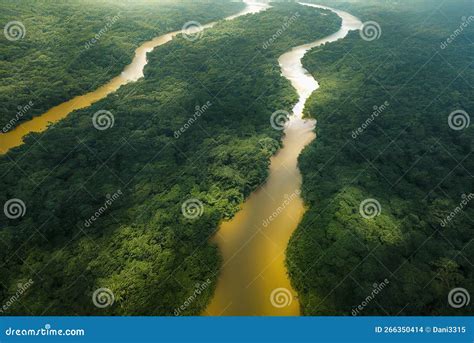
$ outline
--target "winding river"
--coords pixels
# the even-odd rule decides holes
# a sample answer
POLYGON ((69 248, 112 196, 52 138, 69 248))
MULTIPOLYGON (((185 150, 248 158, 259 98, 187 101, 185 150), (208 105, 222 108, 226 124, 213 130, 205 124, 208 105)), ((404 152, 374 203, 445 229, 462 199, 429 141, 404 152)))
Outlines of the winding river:
POLYGON ((285 265, 285 252, 290 237, 300 221, 305 210, 303 201, 299 195, 302 178, 297 166, 297 159, 302 149, 315 138, 314 128, 317 121, 303 119, 302 112, 307 99, 319 86, 316 80, 303 68, 301 60, 307 51, 315 47, 344 38, 350 30, 358 30, 362 24, 359 19, 345 12, 313 4, 299 3, 306 6, 328 9, 334 12, 342 18, 342 24, 339 31, 322 39, 296 47, 280 56, 279 61, 282 75, 289 80, 299 95, 299 100, 292 110, 292 114, 284 129, 283 148, 271 160, 269 177, 264 185, 250 195, 240 210, 232 220, 222 224, 213 240, 219 245, 223 258, 223 263, 215 294, 204 315, 256 315, 289 316, 299 315, 299 302, 288 277, 285 265))
MULTIPOLYGON (((183 30, 179 30, 162 35, 144 43, 135 50, 135 54, 131 63, 125 67, 121 74, 97 89, 84 95, 77 96, 68 101, 54 107, 42 114, 30 120, 19 125, 13 129, 5 133, 0 133, 0 154, 4 154, 10 149, 22 144, 24 136, 30 133, 45 131, 49 125, 54 123, 64 118, 73 111, 88 107, 99 100, 116 91, 123 85, 136 81, 144 76, 143 70, 147 62, 147 53, 151 52, 153 49, 170 41, 177 35, 183 32, 183 30)), ((243 15, 254 13, 264 10, 270 7, 268 4, 252 0, 244 0, 246 7, 238 13, 225 18, 225 20, 231 20, 243 15)), ((216 21, 204 25, 200 27, 193 27, 192 33, 212 27, 218 22, 216 21)))
MULTIPOLYGON (((292 110, 292 114, 284 129, 283 148, 271 160, 269 177, 264 185, 251 194, 235 217, 230 221, 222 223, 213 241, 219 245, 223 258, 223 263, 215 294, 204 315, 299 315, 299 302, 288 278, 285 264, 285 251, 290 237, 300 221, 305 209, 300 195, 301 175, 297 167, 297 159, 303 148, 315 138, 314 129, 316 121, 303 119, 302 112, 307 99, 319 86, 316 80, 303 68, 301 60, 306 52, 310 49, 345 37, 349 31, 358 29, 362 26, 359 19, 345 12, 313 4, 299 3, 302 5, 331 10, 342 18, 342 25, 339 31, 329 36, 311 43, 295 47, 278 58, 282 75, 289 80, 299 95, 299 100, 292 110)), ((9 149, 21 145, 26 134, 45 131, 50 124, 65 118, 72 111, 85 108, 128 83, 133 82, 143 77, 143 70, 147 62, 147 54, 155 48, 168 42, 183 30, 165 34, 143 44, 136 49, 132 62, 125 68, 121 74, 96 90, 72 99, 52 108, 43 114, 23 123, 7 133, 0 134, 0 154, 6 153, 9 149)), ((268 4, 252 0, 245 0, 246 6, 244 10, 225 19, 230 20, 246 14, 262 11, 270 7, 268 4)), ((200 27, 204 29, 214 26, 216 21, 200 27)))

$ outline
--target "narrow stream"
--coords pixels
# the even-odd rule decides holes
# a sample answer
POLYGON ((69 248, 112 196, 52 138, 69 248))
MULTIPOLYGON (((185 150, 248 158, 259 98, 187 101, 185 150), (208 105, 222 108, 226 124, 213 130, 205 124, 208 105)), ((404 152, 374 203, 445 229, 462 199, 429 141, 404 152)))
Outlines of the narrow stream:
POLYGON ((235 217, 230 221, 223 223, 213 240, 220 248, 223 258, 223 263, 215 294, 204 315, 256 315, 289 316, 299 315, 299 304, 296 294, 290 283, 285 265, 285 252, 290 237, 300 221, 305 211, 303 201, 299 195, 302 179, 297 166, 297 159, 303 148, 315 138, 314 129, 316 121, 303 119, 302 114, 306 100, 319 86, 316 80, 303 68, 301 60, 306 52, 310 49, 345 37, 349 31, 359 29, 362 24, 359 19, 345 12, 313 4, 299 3, 311 7, 328 9, 334 12, 342 18, 342 26, 336 33, 314 42, 296 47, 279 57, 279 62, 282 75, 289 80, 299 95, 299 100, 292 110, 292 115, 284 128, 283 148, 271 160, 269 177, 264 185, 251 194, 235 217))
MULTIPOLYGON (((170 41, 178 34, 182 33, 182 29, 162 35, 144 43, 135 50, 135 54, 131 63, 125 67, 121 74, 97 89, 81 96, 77 96, 68 101, 54 107, 41 115, 19 125, 6 133, 0 133, 0 154, 4 154, 9 150, 23 143, 23 137, 28 134, 34 132, 41 132, 46 130, 48 126, 64 118, 73 111, 85 108, 106 97, 107 95, 116 91, 123 85, 136 81, 144 76, 143 70, 147 62, 147 53, 151 52, 153 49, 170 41)), ((231 20, 240 16, 265 10, 270 7, 268 4, 258 2, 255 0, 244 0, 246 7, 241 11, 236 14, 225 18, 225 20, 231 20)), ((206 24, 199 28, 202 30, 213 27, 218 21, 206 24)), ((194 32, 200 31, 196 29, 194 32)))

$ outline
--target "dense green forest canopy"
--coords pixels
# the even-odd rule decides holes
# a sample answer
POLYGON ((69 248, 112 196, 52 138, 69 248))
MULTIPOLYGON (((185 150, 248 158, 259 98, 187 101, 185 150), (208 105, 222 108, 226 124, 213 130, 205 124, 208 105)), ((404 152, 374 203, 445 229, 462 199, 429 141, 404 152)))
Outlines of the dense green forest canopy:
POLYGON ((28 136, 24 145, 13 149, 0 159, 0 204, 12 198, 22 199, 27 207, 24 216, 16 219, 0 218, 0 298, 7 298, 16 291, 19 283, 26 284, 30 278, 35 282, 16 305, 9 309, 9 314, 84 314, 171 315, 193 294, 196 285, 210 285, 179 314, 198 314, 204 309, 214 289, 220 264, 217 248, 207 242, 221 220, 232 216, 245 197, 266 179, 270 156, 280 147, 282 132, 272 129, 269 119, 274 110, 290 110, 298 98, 289 82, 280 75, 278 57, 293 46, 309 42, 337 31, 341 20, 332 13, 292 4, 275 4, 273 8, 261 13, 219 23, 192 43, 180 36, 150 53, 144 79, 122 87, 115 93, 84 110, 74 112, 41 135, 41 145, 32 144, 33 138, 28 136), (108 288, 114 293, 115 305, 99 310, 91 300, 93 292, 100 288, 108 288), (91 122, 95 112, 110 111, 114 118, 114 125, 106 130, 96 130, 91 122), (300 16, 271 44, 265 44, 296 12, 300 16), (192 199, 198 211, 182 215, 182 204, 192 199))
POLYGON ((195 1, 188 0, 166 1, 127 1, 123 0, 115 1, 72 0, 64 1, 39 1, 33 0, 11 1, 1 0, 0 22, 4 29, 10 22, 11 41, 2 34, 0 41, 0 129, 5 128, 9 130, 23 121, 43 113, 50 108, 74 97, 94 90, 122 71, 125 65, 130 63, 139 44, 167 32, 178 30, 187 22, 192 20, 205 23, 233 14, 245 7, 239 2, 225 2, 217 0, 195 1))
POLYGON ((448 304, 448 294, 454 287, 462 287, 474 294, 474 247, 472 243, 474 224, 473 163, 472 154, 474 126, 468 124, 474 113, 474 26, 472 22, 472 1, 340 1, 313 1, 342 9, 360 17, 363 22, 374 21, 380 25, 380 38, 371 41, 363 40, 358 32, 353 32, 345 39, 313 50, 304 57, 303 64, 320 83, 321 87, 307 102, 305 114, 318 119, 317 138, 300 156, 299 163, 303 176, 303 196, 309 207, 288 248, 287 262, 292 280, 299 294, 304 315, 455 315, 472 314, 472 305, 456 309, 448 304), (374 218, 364 218, 359 211, 360 204, 367 199, 375 199, 380 205, 374 218), (449 118, 454 111, 458 111, 458 121, 449 118))
MULTIPOLYGON (((277 59, 286 50, 336 31, 341 21, 332 13, 287 3, 258 14, 220 23, 193 42, 180 37, 150 53, 144 79, 126 86, 85 110, 77 111, 41 134, 41 145, 31 135, 23 145, 0 157, 0 204, 16 198, 25 203, 21 218, 0 217, 0 299, 10 299, 22 284, 29 287, 21 300, 0 314, 144 314, 163 315, 200 313, 211 297, 220 265, 218 250, 207 241, 222 219, 231 218, 247 195, 265 180, 270 156, 281 146, 281 133, 271 128, 268 118, 276 110, 290 110, 297 99, 289 83, 281 77, 277 59), (114 305, 103 309, 94 306, 91 295, 99 288, 109 288, 114 294, 114 305), (99 110, 112 114, 114 126, 98 131, 91 121, 99 110), (296 12, 299 18, 268 43, 296 12), (198 287, 203 294, 181 309, 198 287), (195 207, 184 216, 183 204, 195 207)), ((452 308, 446 298, 455 286, 474 291, 473 196, 473 127, 468 125, 474 109, 474 31, 471 1, 312 0, 356 14, 364 22, 375 22, 380 37, 367 41, 357 31, 342 40, 310 51, 302 62, 322 86, 306 103, 305 114, 318 120, 316 140, 308 146, 298 160, 303 177, 303 196, 309 208, 288 247, 287 265, 305 315, 457 315, 472 314, 472 307, 452 308), (375 213, 365 212, 360 206, 368 201, 375 213)), ((27 30, 23 40, 0 39, 0 126, 15 116, 19 106, 33 103, 17 122, 28 119, 73 96, 92 90, 117 75, 130 60, 137 45, 162 33, 178 29, 188 20, 207 22, 235 13, 244 6, 240 3, 219 1, 18 1, 1 1, 0 21, 20 20, 27 30), (91 46, 90 39, 109 24, 107 31, 91 46)))

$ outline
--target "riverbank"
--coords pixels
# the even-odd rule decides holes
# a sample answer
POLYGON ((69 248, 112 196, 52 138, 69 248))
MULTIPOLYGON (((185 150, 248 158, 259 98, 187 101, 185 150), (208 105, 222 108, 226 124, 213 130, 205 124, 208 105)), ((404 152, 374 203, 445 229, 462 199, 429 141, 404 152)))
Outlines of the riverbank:
MULTIPOLYGON (((204 314, 209 315, 267 315, 290 316, 299 315, 299 304, 298 299, 289 279, 285 262, 285 252, 290 238, 305 212, 304 203, 300 195, 301 175, 297 165, 297 159, 304 147, 315 138, 314 129, 316 121, 303 119, 303 110, 305 102, 312 92, 318 88, 318 83, 303 67, 301 61, 306 52, 313 48, 345 37, 349 31, 360 27, 360 21, 346 12, 329 9, 340 17, 342 21, 341 28, 335 33, 307 44, 300 45, 281 55, 278 60, 282 75, 289 81, 298 94, 298 100, 291 110, 289 120, 283 125, 281 121, 284 110, 276 111, 271 124, 284 131, 282 148, 271 158, 268 178, 265 183, 250 195, 234 218, 222 224, 213 240, 218 245, 223 258, 223 263, 214 297, 204 314)), ((319 7, 306 4, 301 5, 308 7, 319 7)), ((324 11, 330 8, 320 6, 324 11)))

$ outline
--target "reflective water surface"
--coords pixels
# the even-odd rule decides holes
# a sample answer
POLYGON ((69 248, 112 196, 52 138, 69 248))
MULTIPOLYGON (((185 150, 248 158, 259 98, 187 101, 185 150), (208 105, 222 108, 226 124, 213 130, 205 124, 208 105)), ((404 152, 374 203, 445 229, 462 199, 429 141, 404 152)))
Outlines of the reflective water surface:
MULTIPOLYGON (((305 209, 300 195, 301 175, 297 167, 297 158, 303 148, 316 137, 313 131, 316 121, 302 119, 302 112, 307 98, 319 87, 317 82, 302 66, 301 59, 308 50, 317 46, 343 38, 351 30, 359 29, 362 23, 355 17, 345 12, 332 9, 344 20, 339 31, 325 38, 293 48, 278 59, 283 76, 288 79, 299 94, 299 100, 293 109, 293 113, 285 127, 284 147, 271 159, 269 177, 264 185, 251 194, 235 217, 230 221, 222 223, 213 241, 217 243, 223 257, 223 264, 214 297, 203 315, 256 315, 289 316, 299 315, 299 305, 296 294, 290 283, 285 265, 285 252, 289 239, 301 219, 305 209)), ((312 7, 329 8, 317 5, 300 3, 312 7)))
MULTIPOLYGON (((168 42, 181 32, 181 30, 162 35, 144 43, 135 50, 135 54, 131 63, 125 67, 121 74, 97 89, 81 96, 77 96, 72 99, 54 107, 43 114, 23 123, 6 133, 0 133, 0 154, 5 154, 9 149, 23 144, 23 137, 29 133, 34 132, 41 132, 47 129, 49 125, 58 121, 64 118, 73 111, 85 108, 119 89, 119 87, 126 84, 137 80, 143 77, 143 70, 147 62, 146 54, 155 48, 168 42)), ((230 20, 246 14, 253 13, 266 9, 268 5, 251 0, 245 0, 246 6, 242 11, 225 19, 230 20)), ((217 22, 212 22, 201 27, 202 30, 214 26, 217 22)))

